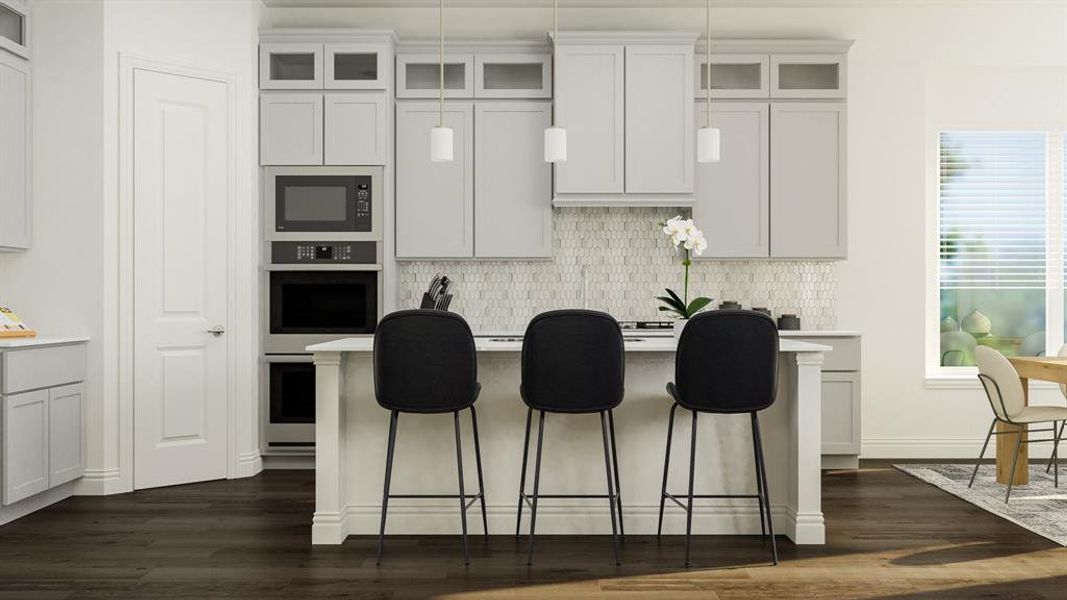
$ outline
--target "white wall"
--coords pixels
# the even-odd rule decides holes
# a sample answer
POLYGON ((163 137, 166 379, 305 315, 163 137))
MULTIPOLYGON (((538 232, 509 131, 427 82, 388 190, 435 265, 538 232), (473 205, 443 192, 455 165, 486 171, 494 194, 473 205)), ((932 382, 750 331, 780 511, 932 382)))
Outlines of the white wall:
MULTIPOLYGON (((724 6, 713 11, 713 37, 831 37, 857 40, 849 56, 849 134, 850 258, 838 268, 838 326, 864 331, 863 416, 864 455, 870 457, 969 457, 976 453, 989 420, 989 407, 973 381, 964 389, 934 389, 925 382, 926 254, 927 175, 936 165, 927 156, 930 121, 930 79, 942 73, 966 71, 979 77, 1023 68, 1043 70, 1067 79, 1067 3, 1051 1, 996 1, 933 0, 927 3, 872 0, 861 2, 811 2, 808 9, 799 3, 753 2, 753 7, 724 6)), ((394 9, 270 9, 271 26, 348 26, 395 29, 402 39, 436 37, 435 8, 394 9)), ((561 29, 650 29, 701 30, 705 19, 702 8, 618 9, 563 9, 561 29)), ((551 24, 550 9, 449 8, 446 15, 449 35, 457 37, 543 37, 551 24)), ((1033 103, 991 102, 983 106, 984 115, 999 124, 1034 125, 1033 103)), ((1052 94, 1042 105, 1067 109, 1067 96, 1062 87, 1039 85, 1023 95, 1052 94)), ((1055 391, 1046 389, 1034 393, 1033 402, 1062 402, 1055 391)), ((1054 127, 1055 109, 1039 118, 1054 127)), ((1026 85, 1026 79, 1015 78, 1009 85, 1026 85)))

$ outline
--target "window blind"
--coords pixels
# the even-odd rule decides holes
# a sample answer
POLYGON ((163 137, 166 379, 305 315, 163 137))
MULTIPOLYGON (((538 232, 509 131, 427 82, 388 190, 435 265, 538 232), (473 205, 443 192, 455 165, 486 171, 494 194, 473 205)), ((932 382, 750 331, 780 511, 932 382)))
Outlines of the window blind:
POLYGON ((942 132, 940 136, 939 227, 940 253, 940 280, 942 289, 1045 289, 1046 274, 1046 134, 1042 132, 942 132))

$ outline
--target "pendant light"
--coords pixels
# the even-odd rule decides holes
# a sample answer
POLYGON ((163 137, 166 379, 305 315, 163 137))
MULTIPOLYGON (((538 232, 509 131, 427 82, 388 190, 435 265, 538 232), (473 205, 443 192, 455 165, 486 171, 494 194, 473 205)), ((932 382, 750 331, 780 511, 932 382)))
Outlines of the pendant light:
POLYGON ((445 67, 444 56, 444 0, 440 0, 439 5, 439 117, 437 126, 431 129, 430 144, 430 157, 432 162, 449 162, 453 160, 453 130, 445 126, 444 119, 444 71, 445 67))
POLYGON ((701 163, 711 163, 720 161, 720 130, 711 126, 711 0, 707 0, 706 5, 707 30, 705 71, 706 77, 705 87, 706 99, 705 121, 704 126, 697 131, 697 161, 701 163))
POLYGON ((565 162, 567 157, 567 142, 566 129, 556 126, 556 107, 555 103, 556 85, 556 74, 558 66, 559 55, 556 51, 558 36, 558 0, 553 0, 553 19, 554 23, 553 48, 553 66, 552 77, 553 93, 551 126, 544 131, 544 161, 551 163, 565 162))

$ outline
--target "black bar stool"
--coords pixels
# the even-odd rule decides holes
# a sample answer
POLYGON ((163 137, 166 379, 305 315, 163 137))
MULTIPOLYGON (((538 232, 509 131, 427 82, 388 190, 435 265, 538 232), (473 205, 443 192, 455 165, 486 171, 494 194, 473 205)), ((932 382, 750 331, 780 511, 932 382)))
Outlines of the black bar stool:
POLYGON ((622 512, 612 410, 621 403, 624 393, 624 347, 622 333, 617 321, 607 313, 585 310, 558 310, 539 314, 529 324, 523 340, 520 394, 528 407, 516 530, 519 536, 524 502, 529 505, 531 512, 528 564, 532 564, 538 498, 608 498, 612 525, 612 543, 616 565, 620 563, 618 538, 622 531, 622 512), (600 414, 608 494, 602 495, 539 494, 539 482, 544 425, 545 413, 600 414), (540 411, 533 490, 533 494, 526 494, 525 488, 532 415, 534 410, 540 411))
POLYGON ((661 534, 665 501, 669 499, 687 512, 685 565, 690 565, 692 506, 694 498, 758 498, 763 535, 770 538, 774 563, 779 563, 771 519, 766 471, 757 413, 772 405, 776 397, 779 336, 773 319, 761 313, 742 310, 718 310, 698 314, 689 321, 680 336, 676 357, 676 381, 667 384, 667 390, 675 401, 670 410, 657 534, 661 534), (693 495, 698 413, 729 414, 750 413, 757 489, 756 495, 693 495), (693 413, 688 495, 671 494, 666 491, 675 410, 679 405, 693 413), (687 499, 684 505, 678 498, 687 499))
POLYGON ((462 542, 465 564, 469 564, 466 512, 476 501, 480 501, 484 532, 488 536, 486 510, 475 405, 481 387, 477 380, 476 350, 471 330, 463 318, 453 313, 433 310, 406 310, 392 313, 384 317, 377 326, 374 343, 375 397, 381 406, 391 411, 377 560, 380 566, 384 548, 384 533, 389 498, 454 498, 459 500, 462 530, 462 542), (400 413, 439 414, 453 412, 459 489, 459 495, 425 494, 389 494, 398 417, 400 413), (465 409, 470 409, 479 488, 478 494, 465 494, 459 412, 465 409))

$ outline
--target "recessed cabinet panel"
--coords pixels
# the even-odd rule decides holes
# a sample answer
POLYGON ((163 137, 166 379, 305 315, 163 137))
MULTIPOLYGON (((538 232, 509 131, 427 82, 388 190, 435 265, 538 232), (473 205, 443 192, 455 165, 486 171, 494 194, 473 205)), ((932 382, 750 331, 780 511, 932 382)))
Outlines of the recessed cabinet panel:
POLYGON ((389 106, 387 94, 378 92, 344 93, 326 94, 324 101, 325 119, 326 125, 324 135, 326 165, 381 165, 387 163, 389 150, 388 114, 389 106))
POLYGON ((321 89, 323 85, 323 45, 312 43, 289 43, 265 43, 260 45, 260 87, 266 89, 321 89))
POLYGON ((5 48, 12 51, 21 56, 28 57, 27 22, 25 8, 16 9, 19 5, 10 6, 0 3, 0 48, 5 48))
POLYGON ((37 390, 2 397, 3 438, 2 442, 3 504, 8 505, 49 489, 49 435, 48 390, 37 390))
POLYGON ((623 45, 576 45, 560 47, 557 52, 557 80, 559 87, 556 91, 557 123, 567 131, 567 161, 555 165, 555 193, 620 193, 624 192, 625 146, 625 58, 623 45))
POLYGON ((846 65, 844 55, 771 55, 771 96, 778 98, 841 98, 846 96, 846 65))
POLYGON ((385 89, 387 85, 387 63, 386 56, 379 44, 334 44, 325 44, 324 66, 325 70, 325 88, 330 89, 385 89))
POLYGON ((626 47, 625 156, 625 193, 688 193, 693 191, 694 147, 693 115, 692 111, 693 79, 689 76, 693 69, 693 50, 692 46, 636 45, 626 47))
MULTIPOLYGON (((712 103, 711 125, 720 129, 722 140, 729 140, 724 145, 719 163, 696 163, 695 201, 692 214, 697 225, 705 231, 709 245, 702 258, 767 258, 770 251, 769 186, 769 106, 768 102, 746 103, 720 103, 712 103)), ((705 126, 707 119, 705 102, 698 102, 695 110, 697 126, 705 126)))
POLYGON ((85 401, 84 386, 79 384, 48 389, 49 399, 49 487, 54 487, 83 476, 85 468, 85 401))
POLYGON ((487 98, 551 98, 551 56, 547 54, 502 54, 500 55, 475 55, 475 96, 487 98))
POLYGON ((847 253, 846 176, 846 107, 839 103, 784 103, 771 105, 771 256, 783 258, 845 258, 847 253))
MULTIPOLYGON (((713 54, 711 58, 711 90, 712 98, 765 98, 769 96, 769 55, 759 54, 718 55, 713 54)), ((696 76, 696 97, 706 98, 707 92, 708 71, 706 67, 706 57, 698 56, 696 60, 697 71, 696 76)))
POLYGON ((552 235, 551 166, 544 161, 542 149, 543 132, 550 122, 550 106, 548 102, 499 102, 477 102, 475 109, 475 246, 475 257, 487 258, 550 257, 552 235))
POLYGON ((323 165, 323 94, 273 93, 260 95, 260 137, 261 145, 260 160, 262 165, 323 165))
POLYGON ((29 147, 30 109, 29 65, 27 61, 0 51, 0 249, 28 249, 31 241, 31 208, 29 147))
POLYGON ((856 372, 824 372, 822 376, 822 454, 860 454, 861 445, 860 432, 860 374, 856 372))
POLYGON ((430 160, 430 130, 438 124, 438 104, 431 102, 399 102, 396 111, 396 215, 397 231, 396 252, 398 258, 472 258, 474 250, 473 211, 474 207, 473 172, 473 105, 469 102, 455 102, 445 106, 444 123, 453 130, 453 160, 449 162, 434 162, 430 160))
MULTIPOLYGON (((402 54, 397 56, 397 86, 396 95, 400 98, 435 98, 439 96, 441 72, 438 55, 432 54, 402 54)), ((473 96, 474 82, 473 54, 445 54, 444 85, 446 98, 469 98, 473 96)))

